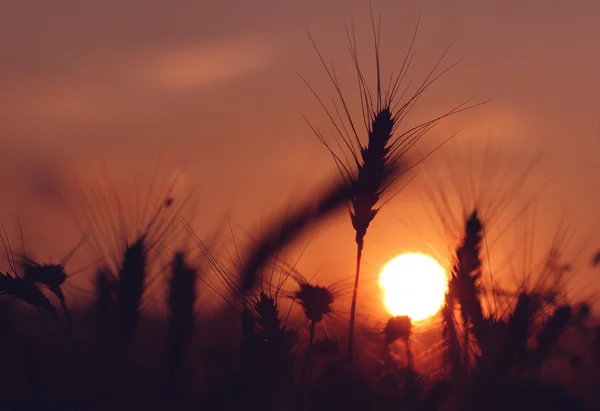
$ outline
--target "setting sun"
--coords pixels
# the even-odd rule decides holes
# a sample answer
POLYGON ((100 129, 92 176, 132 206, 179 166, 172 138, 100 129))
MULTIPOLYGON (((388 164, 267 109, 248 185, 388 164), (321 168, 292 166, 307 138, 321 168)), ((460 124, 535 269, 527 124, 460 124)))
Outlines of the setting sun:
POLYGON ((438 312, 442 305, 447 287, 447 277, 445 271, 436 260, 426 255, 418 253, 407 253, 399 256, 390 261, 381 272, 379 283, 384 293, 384 303, 388 311, 394 315, 407 315, 414 321, 419 321, 429 318, 438 312))

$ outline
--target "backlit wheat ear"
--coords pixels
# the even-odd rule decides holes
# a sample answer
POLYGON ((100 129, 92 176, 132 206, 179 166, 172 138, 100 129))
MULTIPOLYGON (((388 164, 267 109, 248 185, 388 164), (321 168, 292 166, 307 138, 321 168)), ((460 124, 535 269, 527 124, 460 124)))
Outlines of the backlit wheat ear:
POLYGON ((484 332, 483 313, 481 305, 479 283, 481 262, 480 255, 480 249, 482 240, 483 226, 475 210, 469 217, 465 224, 465 232, 462 243, 456 251, 456 259, 449 284, 449 292, 453 300, 459 302, 464 334, 463 348, 464 352, 463 359, 467 368, 469 363, 469 330, 472 330, 473 334, 481 345, 484 332))
POLYGON ((278 368, 279 373, 282 377, 291 372, 291 368, 293 356, 291 350, 293 342, 292 334, 281 321, 279 317, 279 309, 276 301, 274 297, 261 292, 254 304, 254 310, 256 313, 256 323, 259 327, 258 333, 261 339, 264 353, 268 359, 268 363, 278 368))
POLYGON ((78 346, 70 329, 62 322, 57 313, 56 309, 39 288, 33 283, 15 275, 5 274, 0 273, 0 296, 16 299, 24 302, 34 307, 42 309, 50 313, 52 316, 65 332, 70 341, 77 352, 81 360, 85 360, 78 346))
POLYGON ((185 357, 185 353, 188 344, 192 336, 194 324, 194 305, 196 297, 196 270, 188 266, 185 261, 185 255, 182 253, 176 253, 171 266, 171 279, 169 287, 168 305, 169 309, 168 359, 169 377, 174 380, 180 373, 185 357))
POLYGON ((314 329, 316 324, 322 321, 324 317, 332 311, 331 305, 333 304, 334 298, 333 293, 325 287, 311 285, 311 284, 306 283, 301 285, 300 290, 296 292, 296 297, 302 306, 306 316, 311 321, 310 344, 313 343, 315 331, 314 329))
POLYGON ((27 281, 44 285, 58 298, 67 321, 68 326, 72 327, 71 319, 61 287, 64 283, 67 277, 63 265, 59 264, 39 264, 26 258, 25 257, 23 265, 23 278, 27 281))
POLYGON ((119 334, 125 347, 129 345, 135 333, 139 319, 139 311, 144 288, 147 266, 147 256, 146 251, 145 236, 141 236, 134 244, 126 247, 119 272, 119 280, 117 288, 116 307, 119 334))
POLYGON ((28 281, 44 285, 58 298, 67 321, 68 326, 72 328, 72 323, 70 315, 61 286, 65 283, 67 276, 65 269, 65 265, 85 241, 85 236, 61 261, 59 264, 40 264, 25 257, 23 263, 23 278, 28 281))
POLYGON ((261 334, 267 348, 266 349, 268 353, 273 356, 275 361, 279 361, 281 355, 286 355, 289 349, 287 345, 287 339, 285 326, 281 324, 281 320, 279 317, 279 309, 275 300, 273 297, 261 292, 259 297, 254 306, 257 315, 256 320, 261 329, 261 334))
POLYGON ((13 276, 7 273, 5 274, 0 273, 0 295, 6 297, 20 300, 34 307, 43 309, 55 315, 56 315, 56 309, 36 285, 17 276, 13 276))
POLYGON ((524 368, 526 365, 528 342, 530 335, 533 317, 536 311, 536 305, 533 299, 528 295, 523 293, 519 295, 515 309, 508 322, 506 329, 505 351, 507 355, 505 359, 508 362, 514 358, 519 366, 524 368))
POLYGON ((570 306, 562 306, 557 308, 547 321, 543 325, 537 336, 537 348, 535 354, 536 365, 538 366, 547 358, 551 351, 555 346, 558 340, 563 333, 572 317, 572 311, 570 306))
MULTIPOLYGON (((407 127, 404 131, 398 129, 425 91, 438 79, 452 67, 436 73, 444 57, 445 53, 420 85, 410 94, 403 83, 413 57, 414 36, 399 72, 391 75, 387 86, 382 84, 382 74, 380 60, 380 31, 379 22, 371 15, 375 53, 376 79, 376 90, 372 93, 362 70, 358 55, 355 34, 346 28, 350 52, 357 78, 364 125, 367 133, 367 143, 362 143, 356 122, 353 118, 335 72, 325 62, 313 40, 313 44, 321 62, 336 91, 341 110, 336 106, 332 109, 328 108, 313 89, 307 84, 332 122, 335 128, 333 141, 327 140, 319 130, 311 126, 317 136, 331 154, 343 178, 354 186, 354 191, 351 201, 350 214, 357 246, 356 268, 349 323, 348 356, 351 361, 353 355, 354 327, 360 277, 360 269, 365 236, 371 223, 382 206, 381 199, 384 193, 396 180, 416 166, 409 166, 405 158, 410 149, 429 131, 443 119, 472 107, 465 107, 468 101, 438 117, 413 127, 407 127)), ((427 155, 417 163, 424 161, 427 155)))
POLYGON ((242 344, 244 352, 244 357, 246 361, 246 366, 247 370, 257 370, 260 366, 261 344, 261 339, 258 333, 255 315, 252 312, 248 306, 244 306, 241 317, 242 344))
POLYGON ((396 119, 391 113, 389 103, 378 113, 373 112, 371 126, 368 132, 368 145, 360 148, 362 160, 358 166, 358 175, 355 181, 355 194, 352 199, 351 221, 356 233, 355 238, 357 250, 356 270, 350 317, 349 339, 348 354, 352 359, 353 351, 353 336, 356 305, 360 273, 360 267, 365 235, 370 224, 379 210, 375 207, 379 201, 389 174, 388 166, 391 166, 390 152, 393 148, 389 143, 392 137, 396 119))
MULTIPOLYGON (((308 283, 303 283, 295 294, 296 299, 299 301, 304 310, 305 315, 311 322, 311 328, 314 328, 314 324, 321 322, 325 316, 331 313, 334 299, 334 295, 328 288, 320 286, 314 286, 308 283)), ((311 332, 311 344, 314 337, 314 329, 311 332)))
POLYGON ((56 264, 44 264, 42 265, 28 259, 25 259, 23 266, 23 278, 28 281, 44 285, 48 287, 61 286, 66 280, 67 276, 62 265, 56 264))
POLYGON ((383 331, 386 347, 389 351, 389 346, 398 340, 401 340, 405 347, 406 359, 408 368, 412 370, 414 369, 413 357, 410 344, 410 340, 412 333, 412 320, 407 316, 396 316, 390 318, 386 324, 383 331))
POLYGON ((315 337, 316 325, 324 319, 324 317, 332 312, 332 306, 334 299, 334 295, 328 288, 319 286, 314 286, 306 282, 301 282, 299 290, 295 293, 295 297, 300 303, 304 310, 305 315, 310 322, 309 331, 309 343, 302 366, 301 373, 301 381, 304 382, 308 368, 312 363, 313 350, 312 349, 315 337))

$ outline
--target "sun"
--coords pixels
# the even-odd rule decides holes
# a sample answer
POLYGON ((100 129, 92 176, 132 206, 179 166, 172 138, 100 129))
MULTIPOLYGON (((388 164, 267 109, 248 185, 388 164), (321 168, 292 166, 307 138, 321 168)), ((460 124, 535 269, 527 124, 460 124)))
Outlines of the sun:
POLYGON ((389 262, 382 271, 378 282, 384 291, 384 303, 388 311, 393 315, 406 315, 416 322, 424 320, 432 316, 438 312, 443 304, 447 287, 447 276, 445 271, 439 263, 431 257, 420 253, 407 253, 398 256, 389 262))

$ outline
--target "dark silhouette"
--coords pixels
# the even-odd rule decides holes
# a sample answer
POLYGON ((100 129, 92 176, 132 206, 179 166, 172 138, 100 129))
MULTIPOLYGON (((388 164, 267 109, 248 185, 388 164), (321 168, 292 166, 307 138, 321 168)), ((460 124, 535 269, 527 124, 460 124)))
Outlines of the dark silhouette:
POLYGON ((542 273, 553 281, 524 282, 513 293, 485 283, 486 268, 482 261, 487 241, 487 221, 475 206, 460 221, 460 236, 448 246, 449 275, 448 288, 440 311, 421 324, 404 315, 366 320, 356 314, 356 307, 366 296, 358 294, 365 237, 372 222, 386 202, 386 192, 427 156, 411 164, 406 154, 429 130, 443 119, 469 108, 464 104, 415 127, 401 130, 404 120, 424 92, 449 68, 436 73, 443 56, 412 94, 400 89, 413 56, 413 42, 399 71, 384 82, 380 65, 379 27, 372 16, 375 50, 376 86, 370 89, 360 65, 353 32, 347 32, 363 110, 366 140, 363 144, 336 76, 317 50, 341 104, 341 113, 323 107, 334 124, 337 140, 327 140, 314 129, 333 157, 343 179, 333 179, 291 213, 269 219, 255 240, 222 256, 191 228, 170 189, 156 202, 148 195, 140 216, 128 217, 118 195, 102 193, 89 202, 86 217, 94 251, 102 257, 94 269, 92 304, 68 309, 63 289, 72 277, 65 265, 74 250, 58 264, 38 264, 28 258, 17 268, 5 234, 0 235, 11 270, 0 272, 0 410, 180 410, 343 411, 598 410, 600 406, 600 329, 588 302, 566 300, 562 275, 572 270, 556 247, 550 248, 542 273), (347 206, 357 248, 356 269, 340 282, 323 286, 306 279, 285 257, 285 248, 347 206), (185 230, 197 247, 191 250, 174 244, 173 227, 185 230), (225 304, 204 309, 207 294, 221 298, 225 304), (352 285, 348 311, 343 300, 346 283, 352 285), (110 217, 92 215, 105 206, 110 217), (492 307, 488 294, 502 301, 492 307))

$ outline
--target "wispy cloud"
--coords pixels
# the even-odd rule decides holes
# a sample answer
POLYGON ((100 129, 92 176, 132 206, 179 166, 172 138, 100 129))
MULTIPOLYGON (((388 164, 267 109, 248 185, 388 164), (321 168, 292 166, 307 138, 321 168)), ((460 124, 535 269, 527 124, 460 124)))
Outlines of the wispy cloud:
POLYGON ((268 41, 259 37, 235 37, 223 39, 209 43, 161 52, 143 62, 141 69, 143 78, 152 86, 160 88, 183 89, 200 87, 238 78, 247 74, 267 67, 273 61, 273 52, 268 41))
POLYGON ((13 116, 32 118, 55 123, 59 122, 84 123, 106 118, 122 111, 126 111, 149 98, 162 98, 164 93, 176 92, 218 84, 223 84, 268 67, 275 59, 275 47, 268 37, 247 34, 188 45, 175 44, 123 53, 122 51, 91 57, 86 55, 73 59, 58 72, 46 75, 42 74, 37 78, 24 78, 9 85, 8 90, 0 98, 0 110, 13 116))

